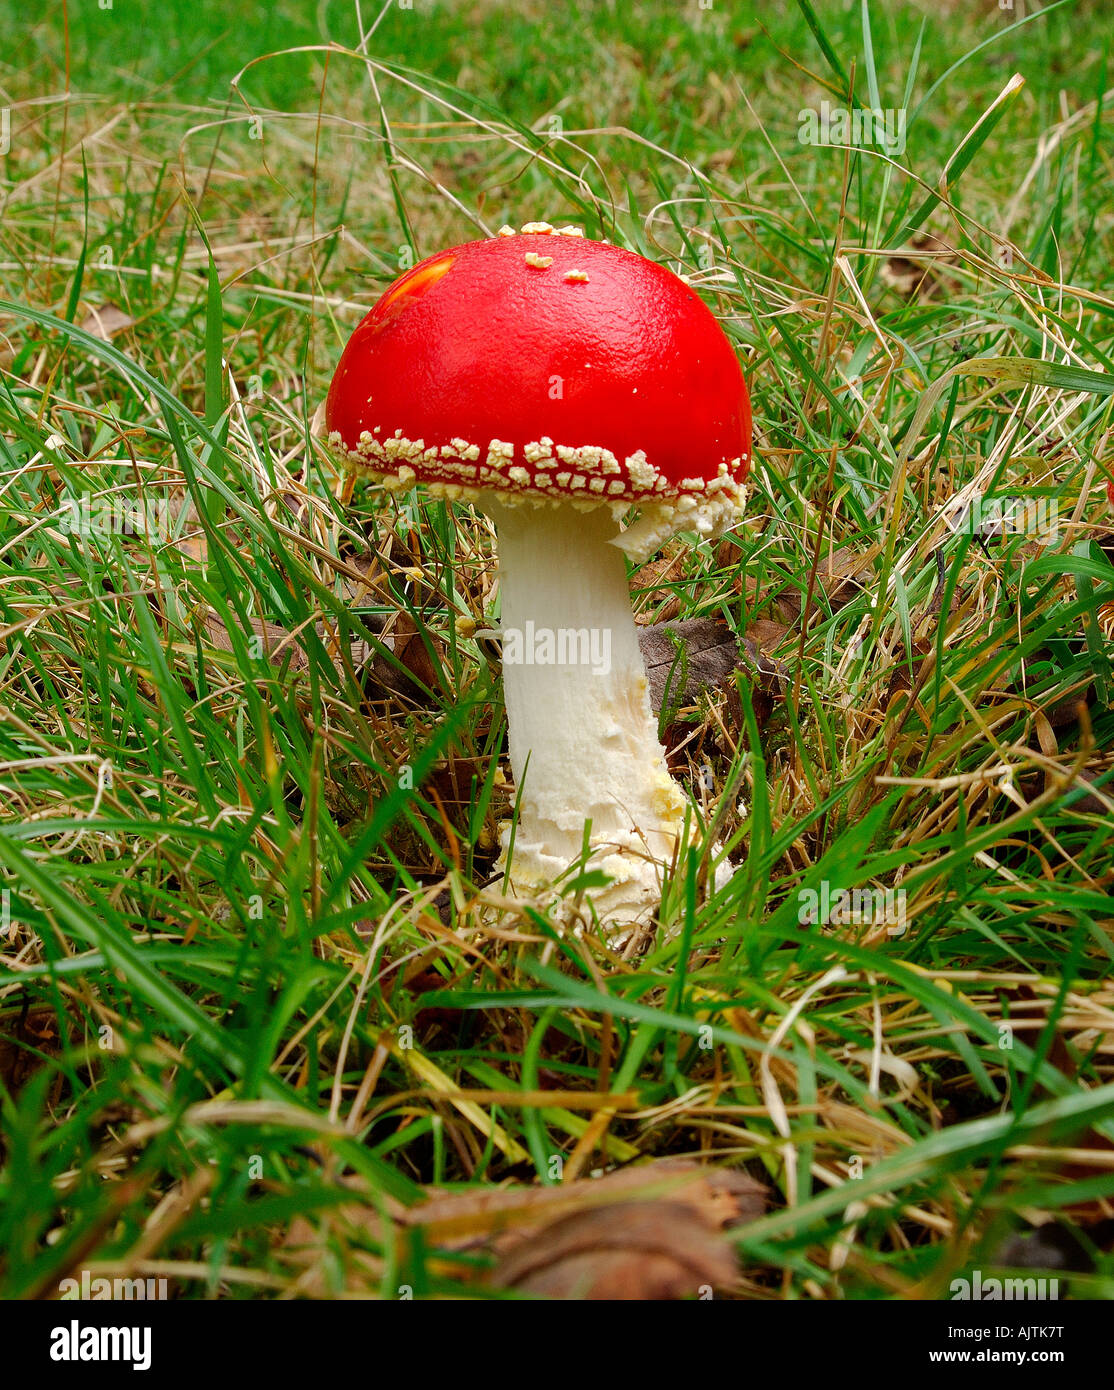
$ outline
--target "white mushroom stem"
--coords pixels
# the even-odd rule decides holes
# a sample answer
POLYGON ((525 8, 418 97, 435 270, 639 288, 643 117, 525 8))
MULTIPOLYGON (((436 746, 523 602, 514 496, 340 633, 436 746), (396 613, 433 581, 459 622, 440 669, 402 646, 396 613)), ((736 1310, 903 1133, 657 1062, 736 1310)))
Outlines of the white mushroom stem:
MULTIPOLYGON (((537 896, 584 859, 585 823, 590 820, 588 869, 604 871, 613 882, 588 894, 601 921, 612 931, 648 920, 660 901, 663 871, 672 863, 683 825, 687 801, 669 773, 659 739, 631 606, 623 552, 611 543, 620 530, 607 506, 581 512, 570 506, 510 506, 484 501, 496 524, 499 548, 503 674, 511 765, 520 801, 505 890, 517 896, 537 896)), ((504 871, 510 832, 504 832, 504 871)))

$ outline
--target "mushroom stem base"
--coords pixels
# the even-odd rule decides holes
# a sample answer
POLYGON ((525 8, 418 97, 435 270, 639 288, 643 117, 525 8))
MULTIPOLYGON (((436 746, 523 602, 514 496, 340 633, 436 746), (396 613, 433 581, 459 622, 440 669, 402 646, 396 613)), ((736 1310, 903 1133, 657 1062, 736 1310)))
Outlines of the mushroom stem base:
POLYGON ((516 896, 549 897, 585 870, 603 872, 611 882, 562 895, 558 915, 584 915, 585 898, 610 934, 649 920, 660 902, 663 873, 673 861, 683 831, 687 800, 669 774, 660 742, 630 602, 624 555, 612 542, 619 528, 607 508, 583 512, 568 506, 539 510, 485 503, 498 528, 505 696, 511 765, 519 798, 518 825, 503 834, 504 891, 516 896))

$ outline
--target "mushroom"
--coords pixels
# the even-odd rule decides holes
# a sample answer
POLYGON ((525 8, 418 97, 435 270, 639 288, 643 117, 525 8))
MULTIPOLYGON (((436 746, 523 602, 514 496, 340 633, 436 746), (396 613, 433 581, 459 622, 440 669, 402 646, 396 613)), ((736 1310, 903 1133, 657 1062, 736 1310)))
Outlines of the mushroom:
POLYGON ((326 402, 327 442, 343 465, 394 490, 420 483, 436 496, 474 501, 495 521, 499 554, 504 686, 510 762, 519 798, 517 826, 503 828, 504 890, 519 896, 540 897, 575 865, 602 871, 610 882, 587 891, 599 919, 613 930, 647 922, 660 902, 662 876, 682 838, 688 801, 669 773, 656 726, 630 602, 626 558, 641 561, 679 530, 712 536, 737 519, 744 505, 751 427, 748 394, 736 355, 709 308, 680 277, 644 257, 578 232, 537 223, 440 252, 412 268, 391 286, 355 330, 340 359, 326 402))

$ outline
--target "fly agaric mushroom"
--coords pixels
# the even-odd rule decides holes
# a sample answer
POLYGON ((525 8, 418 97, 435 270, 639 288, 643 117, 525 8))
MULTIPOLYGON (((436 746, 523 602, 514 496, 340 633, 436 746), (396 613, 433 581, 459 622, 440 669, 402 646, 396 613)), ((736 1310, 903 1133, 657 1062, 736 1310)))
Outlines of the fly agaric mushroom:
POLYGON ((688 802, 668 772, 651 705, 631 607, 625 556, 641 561, 679 530, 714 536, 742 513, 752 422, 747 391, 736 355, 712 313, 686 282, 658 264, 611 244, 586 240, 577 229, 535 224, 438 253, 412 268, 392 285, 355 330, 340 359, 326 402, 327 441, 343 465, 396 491, 419 482, 436 496, 474 501, 494 519, 498 536, 505 695, 511 768, 519 795, 519 817, 508 871, 508 830, 503 835, 505 888, 534 896, 584 860, 611 880, 590 894, 598 918, 613 928, 646 921, 660 901, 662 869, 673 860, 688 802))

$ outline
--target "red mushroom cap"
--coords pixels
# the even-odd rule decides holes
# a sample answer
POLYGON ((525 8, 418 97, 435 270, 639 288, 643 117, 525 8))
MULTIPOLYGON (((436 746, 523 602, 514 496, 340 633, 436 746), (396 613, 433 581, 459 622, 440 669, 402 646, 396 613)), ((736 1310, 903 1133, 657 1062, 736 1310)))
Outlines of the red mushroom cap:
POLYGON ((710 310, 689 286, 666 268, 624 249, 569 233, 527 229, 447 249, 416 265, 393 284, 354 331, 335 372, 325 409, 328 438, 350 467, 389 478, 585 502, 669 502, 685 494, 722 505, 739 496, 750 458, 751 417, 747 391, 735 352, 710 310))

